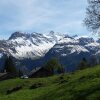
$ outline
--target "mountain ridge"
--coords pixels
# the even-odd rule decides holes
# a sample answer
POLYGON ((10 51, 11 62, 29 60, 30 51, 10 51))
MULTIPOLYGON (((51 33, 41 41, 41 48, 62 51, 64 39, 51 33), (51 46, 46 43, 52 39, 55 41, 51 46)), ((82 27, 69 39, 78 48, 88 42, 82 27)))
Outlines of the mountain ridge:
MULTIPOLYGON (((100 53, 100 47, 99 38, 97 41, 90 37, 80 37, 76 35, 74 36, 70 36, 66 34, 54 33, 56 32, 51 31, 51 32, 47 34, 37 33, 36 32, 30 33, 16 32, 11 35, 8 40, 1 40, 0 43, 0 52, 1 56, 3 54, 11 56, 19 61, 23 61, 25 60, 28 64, 28 61, 31 62, 33 61, 38 67, 39 66, 47 60, 53 57, 57 57, 60 61, 65 67, 67 66, 71 66, 71 67, 75 64, 79 62, 80 59, 82 59, 82 57, 87 57, 85 58, 90 59, 91 56, 94 55, 98 56, 100 53), (71 62, 71 60, 75 60, 75 61, 74 62, 73 64, 66 64, 65 62, 69 63, 71 62), (39 64, 37 65, 36 62, 38 63, 38 59, 40 63, 41 62, 43 62, 39 65, 39 64), (68 59, 69 58, 71 59, 67 61, 67 60, 64 62, 63 60, 68 59), (76 56, 78 61, 76 61, 75 59, 76 56), (89 57, 86 56, 88 55, 89 57)), ((30 65, 27 64, 27 66, 30 66, 30 65)), ((33 66, 35 66, 34 63, 33 66)), ((22 64, 21 66, 23 66, 22 64)), ((32 64, 31 66, 32 67, 32 64)))

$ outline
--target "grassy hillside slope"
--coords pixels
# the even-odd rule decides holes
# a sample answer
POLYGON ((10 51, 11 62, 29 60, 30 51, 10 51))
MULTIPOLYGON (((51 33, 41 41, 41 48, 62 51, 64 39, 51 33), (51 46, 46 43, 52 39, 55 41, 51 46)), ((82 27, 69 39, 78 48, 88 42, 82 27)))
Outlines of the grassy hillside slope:
POLYGON ((75 72, 75 73, 60 75, 53 76, 51 77, 43 78, 25 79, 13 79, 2 81, 0 83, 0 100, 100 100, 100 65, 98 65, 98 66, 75 72))

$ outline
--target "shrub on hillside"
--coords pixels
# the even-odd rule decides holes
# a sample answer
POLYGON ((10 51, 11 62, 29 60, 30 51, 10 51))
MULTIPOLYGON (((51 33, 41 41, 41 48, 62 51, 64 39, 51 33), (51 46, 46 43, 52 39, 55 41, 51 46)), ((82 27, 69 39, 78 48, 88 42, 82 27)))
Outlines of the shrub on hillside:
POLYGON ((44 85, 44 84, 40 82, 39 83, 35 83, 29 87, 31 88, 29 89, 35 89, 41 87, 45 86, 44 85))

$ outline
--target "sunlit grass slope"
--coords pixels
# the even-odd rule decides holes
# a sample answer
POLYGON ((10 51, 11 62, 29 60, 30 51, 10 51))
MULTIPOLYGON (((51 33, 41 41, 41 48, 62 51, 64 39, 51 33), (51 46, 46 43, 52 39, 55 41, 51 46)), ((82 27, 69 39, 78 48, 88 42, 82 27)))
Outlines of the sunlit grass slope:
POLYGON ((50 77, 42 78, 22 79, 17 79, 19 78, 13 79, 2 81, 0 83, 0 100, 100 100, 100 65, 98 65, 98 66, 75 72, 76 73, 64 74, 63 76, 63 74, 50 77))

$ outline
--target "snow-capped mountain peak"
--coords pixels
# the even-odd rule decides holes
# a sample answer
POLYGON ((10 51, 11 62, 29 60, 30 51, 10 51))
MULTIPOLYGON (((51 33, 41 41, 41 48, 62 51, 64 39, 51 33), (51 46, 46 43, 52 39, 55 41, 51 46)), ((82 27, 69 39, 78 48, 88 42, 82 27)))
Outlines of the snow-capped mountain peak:
MULTIPOLYGON (((24 61, 24 59, 30 59, 33 61, 31 62, 42 59, 41 63, 42 62, 44 61, 42 60, 46 58, 46 60, 51 57, 56 57, 60 59, 62 64, 62 65, 66 65, 66 63, 71 63, 72 66, 74 62, 76 65, 77 60, 79 61, 82 57, 86 57, 88 58, 93 55, 95 55, 100 56, 100 45, 99 38, 96 42, 93 38, 89 37, 70 36, 66 34, 63 34, 51 31, 50 33, 46 34, 39 33, 33 32, 34 33, 17 32, 13 33, 9 39, 7 40, 1 40, 0 43, 0 56, 2 59, 3 54, 12 56, 13 57, 19 61, 21 60, 24 61), (75 59, 74 60, 74 61, 71 60, 75 59)), ((24 62, 29 64, 29 60, 27 61, 24 62)), ((39 63, 34 63, 37 64, 39 65, 39 63)), ((19 62, 22 63, 23 65, 23 62, 19 62)))
MULTIPOLYGON (((9 53, 9 54, 18 59, 30 58, 35 59, 42 57, 46 54, 49 50, 50 49, 58 42, 58 40, 62 38, 62 36, 54 34, 52 33, 54 32, 50 32, 50 34, 48 35, 34 32, 32 33, 17 32, 13 33, 9 39, 10 40, 4 41, 2 46, 5 44, 8 46, 4 47, 5 48, 6 51, 5 52, 9 53), (51 33, 52 35, 50 35, 51 33)), ((0 47, 2 48, 4 48, 2 47, 0 47)))
POLYGON ((61 45, 59 47, 62 48, 61 46, 62 44, 65 48, 65 45, 70 51, 70 53, 78 52, 78 53, 82 51, 83 52, 89 52, 90 49, 91 51, 90 47, 93 49, 91 50, 95 49, 95 47, 100 48, 98 47, 100 44, 97 42, 93 40, 95 39, 88 37, 81 37, 77 36, 73 37, 72 35, 72 37, 66 34, 63 34, 57 33, 53 31, 49 32, 51 33, 45 34, 33 32, 33 33, 17 32, 13 33, 9 39, 10 40, 2 41, 1 42, 0 50, 3 52, 6 52, 13 56, 14 57, 18 59, 31 58, 35 59, 38 58, 45 56, 45 55, 53 46, 57 44, 57 45, 61 45))
POLYGON ((84 37, 86 36, 81 37, 77 36, 73 37, 72 35, 72 37, 68 35, 64 34, 57 33, 53 31, 52 30, 49 34, 45 34, 33 32, 33 33, 17 32, 13 33, 9 39, 10 40, 5 41, 0 44, 2 44, 0 49, 2 52, 3 48, 4 48, 5 52, 9 53, 11 55, 16 58, 21 59, 28 58, 32 58, 34 59, 42 57, 55 45, 58 44, 55 47, 55 48, 59 48, 57 47, 59 44, 59 47, 60 49, 63 48, 62 46, 66 47, 67 51, 69 48, 70 52, 70 53, 79 52, 77 53, 82 52, 89 52, 89 50, 93 50, 92 51, 96 48, 99 48, 99 42, 94 41, 94 39, 90 37, 84 37), (2 46, 6 45, 6 47, 4 47, 2 46))

